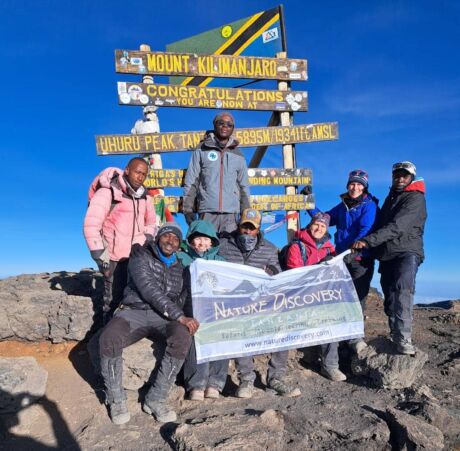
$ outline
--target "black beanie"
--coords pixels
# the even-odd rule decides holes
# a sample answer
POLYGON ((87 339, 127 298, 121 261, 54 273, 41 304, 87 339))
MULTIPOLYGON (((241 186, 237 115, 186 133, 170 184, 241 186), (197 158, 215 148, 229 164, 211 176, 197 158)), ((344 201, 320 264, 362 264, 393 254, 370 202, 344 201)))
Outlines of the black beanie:
POLYGON ((168 233, 172 233, 178 237, 179 241, 182 241, 182 232, 180 226, 175 222, 165 222, 159 229, 156 236, 156 242, 158 242, 161 235, 168 233))

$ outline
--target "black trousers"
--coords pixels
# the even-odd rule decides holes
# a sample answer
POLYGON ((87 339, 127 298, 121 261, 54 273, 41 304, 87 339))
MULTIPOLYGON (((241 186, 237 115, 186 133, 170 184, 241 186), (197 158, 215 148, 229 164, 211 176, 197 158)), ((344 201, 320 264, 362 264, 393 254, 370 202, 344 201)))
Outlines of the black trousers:
POLYGON ((169 321, 159 315, 151 309, 145 310, 140 310, 123 308, 117 311, 114 316, 104 328, 99 339, 100 355, 111 358, 121 356, 123 349, 140 340, 147 337, 159 338, 166 341, 166 345, 165 356, 170 356, 180 360, 184 360, 190 348, 192 337, 186 327, 176 321, 169 321))
POLYGON ((379 271, 381 275, 381 285, 384 295, 384 309, 387 316, 391 334, 393 338, 398 339, 402 338, 407 339, 411 339, 413 301, 415 290, 416 276, 420 262, 420 258, 414 254, 403 254, 397 258, 388 261, 384 261, 380 263, 379 271))

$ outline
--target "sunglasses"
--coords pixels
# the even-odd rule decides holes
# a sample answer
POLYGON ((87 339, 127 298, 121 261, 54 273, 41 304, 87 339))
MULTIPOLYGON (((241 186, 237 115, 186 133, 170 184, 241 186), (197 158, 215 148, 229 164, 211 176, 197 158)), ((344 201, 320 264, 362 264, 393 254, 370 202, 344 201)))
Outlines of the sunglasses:
POLYGON ((224 125, 230 128, 234 127, 234 124, 230 121, 228 121, 218 120, 216 123, 217 126, 224 126, 224 125))
POLYGON ((393 165, 393 171, 400 169, 404 169, 404 170, 413 168, 413 165, 409 163, 397 163, 393 165))
POLYGON ((362 170, 354 170, 349 173, 349 177, 368 177, 368 173, 366 171, 362 170))

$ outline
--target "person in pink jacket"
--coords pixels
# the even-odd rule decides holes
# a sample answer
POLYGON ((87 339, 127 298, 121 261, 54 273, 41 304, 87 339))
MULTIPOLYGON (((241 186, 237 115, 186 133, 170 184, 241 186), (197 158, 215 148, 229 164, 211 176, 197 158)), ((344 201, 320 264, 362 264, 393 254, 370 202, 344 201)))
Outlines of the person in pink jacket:
POLYGON ((329 215, 318 213, 306 228, 298 231, 295 234, 293 243, 289 248, 287 255, 287 260, 286 264, 289 269, 305 266, 315 265, 323 260, 330 255, 335 255, 335 250, 334 246, 330 240, 330 236, 328 232, 329 219, 329 215))
POLYGON ((148 165, 142 158, 137 157, 130 160, 124 171, 111 167, 104 170, 95 178, 89 190, 89 203, 84 222, 84 236, 92 257, 96 262, 104 278, 103 319, 105 324, 122 299, 127 280, 127 265, 132 245, 137 243, 142 245, 148 238, 153 239, 156 232, 156 218, 152 199, 147 194, 143 186, 148 172, 148 165))
MULTIPOLYGON (((318 212, 313 218, 310 223, 306 228, 296 232, 294 239, 287 252, 287 260, 286 264, 289 269, 313 265, 317 264, 331 256, 335 255, 335 246, 331 243, 328 231, 330 216, 324 213, 318 212)), ((337 382, 346 380, 346 375, 340 371, 339 367, 338 342, 332 342, 320 345, 321 353, 321 374, 325 377, 333 381, 337 382)))

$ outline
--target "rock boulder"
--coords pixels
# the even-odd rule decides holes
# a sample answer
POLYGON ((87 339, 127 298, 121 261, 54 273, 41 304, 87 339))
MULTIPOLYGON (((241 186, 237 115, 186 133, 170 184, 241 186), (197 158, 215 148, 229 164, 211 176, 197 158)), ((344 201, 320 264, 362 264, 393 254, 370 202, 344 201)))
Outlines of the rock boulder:
POLYGON ((396 445, 397 449, 437 451, 444 448, 444 438, 442 432, 437 428, 425 422, 419 418, 393 408, 388 408, 386 411, 387 420, 391 429, 393 443, 396 445))
POLYGON ((421 373, 423 367, 428 358, 427 354, 418 349, 415 356, 403 355, 395 353, 393 345, 391 341, 385 338, 376 338, 368 343, 368 347, 358 355, 353 356, 351 367, 353 374, 369 378, 375 386, 391 389, 400 389, 410 387, 421 373))
POLYGON ((55 343, 71 340, 79 341, 86 337, 94 324, 95 313, 98 309, 98 303, 102 293, 102 276, 91 270, 83 270, 79 273, 70 273, 66 272, 29 275, 22 275, 5 279, 0 281, 0 309, 2 313, 0 317, 0 340, 8 339, 26 341, 37 341, 50 340, 55 343))
POLYGON ((17 412, 41 398, 45 393, 48 374, 47 371, 40 367, 33 357, 24 357, 6 358, 0 357, 0 414, 11 413, 17 412))

